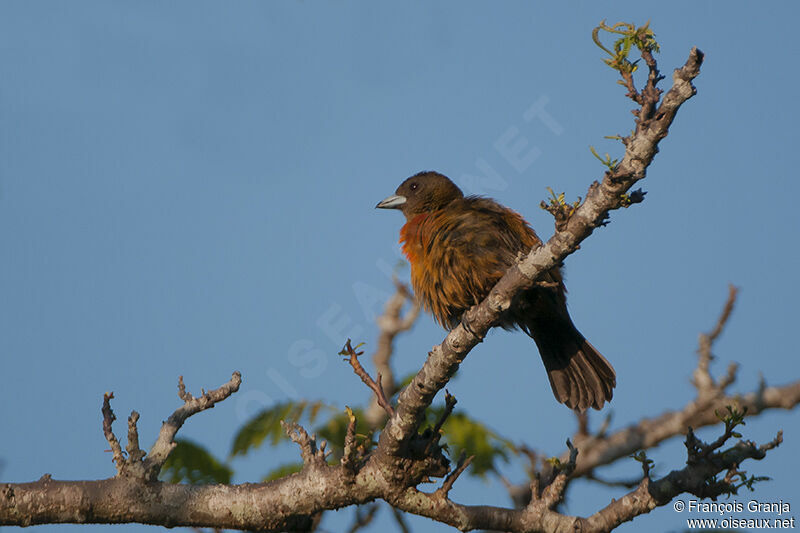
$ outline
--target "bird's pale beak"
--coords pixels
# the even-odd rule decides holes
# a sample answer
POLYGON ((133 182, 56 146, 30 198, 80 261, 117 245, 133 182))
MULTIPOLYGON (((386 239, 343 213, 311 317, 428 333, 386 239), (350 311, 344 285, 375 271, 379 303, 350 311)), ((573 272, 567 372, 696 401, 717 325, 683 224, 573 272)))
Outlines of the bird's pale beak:
POLYGON ((405 196, 399 195, 392 195, 379 202, 376 206, 376 208, 391 209, 400 209, 402 205, 406 203, 407 199, 405 196))

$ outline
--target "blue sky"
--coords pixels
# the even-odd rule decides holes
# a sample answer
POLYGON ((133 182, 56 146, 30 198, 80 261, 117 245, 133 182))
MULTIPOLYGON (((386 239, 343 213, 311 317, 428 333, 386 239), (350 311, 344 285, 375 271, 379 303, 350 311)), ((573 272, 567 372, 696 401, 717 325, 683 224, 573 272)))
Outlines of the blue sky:
MULTIPOLYGON (((522 213, 544 238, 552 233, 552 218, 537 207, 549 186, 574 198, 603 174, 588 145, 618 157, 621 145, 602 137, 632 129, 631 104, 589 36, 599 20, 651 21, 663 50, 658 59, 667 80, 695 44, 707 54, 696 96, 682 108, 642 186, 648 193, 645 203, 612 215, 611 225, 596 232, 566 263, 570 310, 578 327, 615 365, 619 383, 611 406, 614 428, 689 402, 698 333, 712 327, 731 282, 742 289, 735 313, 716 348, 718 373, 732 360, 742 364, 736 391, 752 390, 761 371, 770 385, 800 379, 796 337, 798 193, 795 165, 798 111, 792 100, 797 82, 796 4, 679 2, 666 9, 656 2, 486 3, 288 2, 5 2, 0 5, 0 365, 3 481, 110 477, 114 471, 100 427, 101 394, 113 389, 118 417, 138 409, 143 442, 152 442, 161 421, 177 406, 177 375, 193 390, 215 387, 239 369, 245 378, 239 395, 189 421, 181 433, 226 456, 235 429, 262 406, 292 398, 321 398, 341 406, 366 401, 369 393, 336 354, 349 335, 375 348, 374 317, 392 286, 385 273, 397 264, 400 214, 373 210, 406 177, 422 169, 439 169, 472 193, 486 194, 522 213), (511 138, 527 141, 528 159, 514 164, 497 149, 511 138)), ((556 454, 574 429, 574 416, 554 401, 534 344, 522 333, 493 332, 470 356, 450 388, 462 408, 508 438, 556 454)), ((796 414, 776 413, 746 424, 745 436, 766 442, 782 427, 787 441, 765 461, 745 465, 750 472, 774 477, 758 487, 757 498, 795 502, 799 427, 796 414)), ((417 368, 444 333, 427 315, 399 342, 394 364, 401 376, 417 368)), ((298 453, 289 445, 232 462, 239 482, 252 480, 298 453)), ((501 484, 462 478, 451 495, 461 502, 508 503, 501 484)), ((578 482, 565 510, 585 516, 618 495, 578 482)), ((619 530, 682 530, 684 517, 666 507, 619 530)), ((683 465, 683 448, 678 440, 652 453, 659 475, 683 465)), ((331 532, 345 529, 351 511, 329 513, 323 526, 331 532)), ((426 519, 412 518, 414 531, 445 531, 426 519)), ((516 462, 503 470, 513 481, 523 481, 523 469, 516 462)), ((639 467, 631 459, 612 471, 634 476, 639 467)), ((42 526, 36 530, 64 530, 76 526, 42 526)), ((377 524, 392 525, 384 511, 377 524)))

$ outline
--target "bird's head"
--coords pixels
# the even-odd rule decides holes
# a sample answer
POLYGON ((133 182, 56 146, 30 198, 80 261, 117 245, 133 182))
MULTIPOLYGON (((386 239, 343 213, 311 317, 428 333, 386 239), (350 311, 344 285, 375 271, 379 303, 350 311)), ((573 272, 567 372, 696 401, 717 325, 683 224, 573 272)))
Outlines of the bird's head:
POLYGON ((426 171, 414 175, 405 180, 397 189, 394 195, 389 196, 376 205, 376 208, 393 209, 400 209, 408 220, 419 214, 433 212, 446 206, 453 201, 463 198, 463 193, 449 178, 436 172, 426 171))

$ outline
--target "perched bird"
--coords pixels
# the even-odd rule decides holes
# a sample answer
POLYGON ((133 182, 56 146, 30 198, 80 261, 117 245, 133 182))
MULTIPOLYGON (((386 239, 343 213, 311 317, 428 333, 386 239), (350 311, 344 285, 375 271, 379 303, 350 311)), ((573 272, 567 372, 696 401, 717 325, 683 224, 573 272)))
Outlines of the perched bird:
MULTIPOLYGON (((411 266, 411 280, 415 295, 442 326, 451 329, 457 326, 464 312, 484 299, 510 266, 516 263, 519 256, 542 244, 535 232, 519 214, 488 198, 467 196, 447 177, 435 172, 421 172, 405 180, 392 195, 377 204, 376 208, 399 209, 407 220, 400 232, 401 247, 411 266)), ((615 372, 611 365, 581 334, 573 324, 566 306, 566 291, 559 268, 553 268, 544 276, 550 287, 535 286, 521 293, 497 323, 505 329, 519 328, 532 337, 538 347, 556 399, 570 408, 582 411, 589 407, 599 409, 611 399, 616 382, 615 372)))

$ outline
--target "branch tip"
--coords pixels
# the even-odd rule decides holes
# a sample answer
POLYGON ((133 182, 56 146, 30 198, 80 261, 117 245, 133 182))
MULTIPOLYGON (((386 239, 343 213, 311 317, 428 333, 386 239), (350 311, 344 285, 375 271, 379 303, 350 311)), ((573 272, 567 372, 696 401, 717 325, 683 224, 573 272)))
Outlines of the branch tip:
POLYGON ((475 456, 473 455, 466 457, 466 452, 462 450, 456 468, 451 471, 446 477, 441 487, 434 493, 446 500, 455 482, 471 463, 475 456))
POLYGON ((179 376, 179 397, 184 401, 183 405, 176 409, 168 419, 163 423, 157 439, 151 448, 145 460, 145 477, 149 480, 157 479, 160 470, 170 453, 175 447, 174 438, 178 431, 189 417, 207 409, 213 408, 215 404, 223 401, 239 390, 242 381, 240 372, 234 371, 230 380, 216 389, 206 392, 201 396, 196 398, 186 391, 183 377, 179 376))
POLYGON ((115 464, 117 475, 122 474, 126 461, 120 444, 113 432, 112 426, 116 418, 109 401, 114 398, 114 392, 105 392, 101 410, 103 417, 102 427, 104 435, 110 447, 112 454, 112 460, 115 464))
POLYGON ((389 416, 394 416, 394 410, 382 387, 381 383, 382 377, 379 372, 377 382, 370 377, 357 358, 365 352, 355 350, 362 344, 358 344, 354 349, 351 344, 351 339, 348 338, 342 350, 339 354, 345 356, 355 373, 375 394, 376 400, 389 416))
POLYGON ((287 423, 281 419, 280 423, 289 438, 299 446, 301 451, 301 455, 304 465, 313 467, 325 465, 327 456, 325 450, 327 443, 322 441, 318 449, 315 435, 311 436, 308 433, 302 426, 295 422, 287 423))
POLYGON ((137 463, 143 459, 146 453, 140 449, 137 423, 140 417, 139 413, 134 409, 128 419, 128 436, 126 448, 129 463, 137 463))
POLYGON ((698 364, 693 374, 692 381, 698 392, 698 401, 707 401, 719 395, 735 381, 738 366, 734 363, 730 364, 725 375, 717 382, 710 373, 710 365, 713 358, 712 349, 715 342, 720 336, 728 322, 734 308, 738 292, 736 287, 730 284, 728 288, 728 296, 715 325, 711 331, 699 334, 698 347, 698 364))
MULTIPOLYGON (((413 295, 409 287, 397 279, 396 273, 393 277, 395 292, 386 303, 383 314, 376 319, 379 330, 379 334, 375 351, 372 358, 375 369, 386 381, 381 384, 384 389, 384 395, 391 398, 396 391, 397 386, 390 361, 394 351, 394 340, 400 333, 410 330, 418 318, 421 308, 420 303, 413 295), (411 305, 403 317, 402 311, 407 301, 411 305)), ((376 428, 384 422, 387 416, 387 411, 378 401, 378 397, 373 397, 365 414, 365 418, 370 427, 376 428)))
POLYGON ((356 469, 356 453, 357 449, 356 436, 356 430, 357 422, 356 417, 352 410, 349 406, 346 406, 346 412, 349 419, 343 447, 343 452, 340 464, 350 473, 354 473, 356 469))
POLYGON ((771 450, 778 447, 783 441, 783 430, 778 430, 776 437, 767 443, 760 445, 759 449, 764 452, 771 450))

